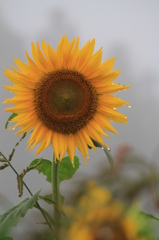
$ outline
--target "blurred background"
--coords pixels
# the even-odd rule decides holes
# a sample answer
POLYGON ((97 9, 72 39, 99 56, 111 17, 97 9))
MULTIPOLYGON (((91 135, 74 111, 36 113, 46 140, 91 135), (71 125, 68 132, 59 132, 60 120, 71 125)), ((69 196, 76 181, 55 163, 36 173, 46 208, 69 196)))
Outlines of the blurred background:
MULTIPOLYGON (((116 135, 110 134, 110 140, 106 139, 104 140, 111 148, 112 155, 115 156, 121 146, 127 146, 135 150, 147 164, 155 164, 158 168, 159 144, 158 124, 159 120, 159 70, 158 63, 159 49, 158 45, 159 41, 159 29, 158 25, 159 19, 159 0, 114 0, 110 1, 106 0, 83 0, 79 1, 75 0, 71 0, 67 1, 63 0, 33 0, 13 0, 0 0, 0 7, 0 102, 12 95, 2 87, 10 84, 9 80, 3 75, 4 67, 10 68, 10 64, 14 65, 14 57, 26 62, 25 51, 26 49, 31 57, 31 42, 34 42, 43 40, 49 43, 52 47, 56 49, 57 45, 63 34, 67 35, 69 40, 80 36, 80 48, 90 39, 96 38, 95 52, 103 45, 103 60, 109 58, 116 57, 114 69, 120 69, 121 73, 116 82, 126 85, 132 84, 131 88, 126 91, 119 92, 118 96, 129 102, 132 108, 123 107, 120 111, 128 115, 129 125, 113 123, 120 135, 116 135)), ((101 169, 108 168, 108 163, 103 151, 99 149, 96 151, 90 150, 90 157, 88 161, 88 168, 85 164, 80 153, 77 150, 76 154, 80 159, 81 164, 80 168, 74 177, 69 181, 65 181, 61 186, 61 192, 68 200, 70 193, 80 185, 82 179, 91 178, 100 178, 101 169)), ((20 200, 18 196, 16 177, 14 172, 8 168, 0 172, 0 211, 2 212, 20 200)), ((5 105, 0 105, 0 150, 7 157, 20 137, 14 136, 15 132, 11 131, 5 130, 4 126, 10 114, 3 112, 5 105)), ((34 155, 36 150, 25 152, 29 136, 27 136, 17 149, 14 156, 12 163, 19 173, 36 157, 34 155)), ((24 179, 34 193, 41 188, 44 194, 51 191, 50 184, 45 182, 45 177, 39 174, 35 171, 31 171, 24 179)), ((27 224, 23 225, 23 221, 27 222, 30 229, 35 227, 35 223, 32 228, 32 216, 29 212, 26 219, 21 221, 22 227, 18 227, 15 231, 16 238, 21 240, 22 232, 27 228, 27 224)), ((52 151, 51 147, 41 153, 38 157, 52 159, 52 151)), ((24 198, 29 194, 24 190, 24 198)))

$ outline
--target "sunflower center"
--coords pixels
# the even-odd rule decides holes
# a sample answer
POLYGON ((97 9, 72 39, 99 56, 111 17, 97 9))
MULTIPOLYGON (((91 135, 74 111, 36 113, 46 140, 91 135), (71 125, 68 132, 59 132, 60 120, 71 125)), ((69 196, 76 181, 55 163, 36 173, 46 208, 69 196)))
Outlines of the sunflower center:
POLYGON ((70 134, 75 133, 82 128, 87 125, 87 124, 93 116, 96 111, 97 105, 97 94, 95 89, 89 81, 79 72, 70 70, 62 69, 47 74, 40 80, 36 86, 35 91, 35 98, 36 111, 39 118, 45 126, 54 131, 65 134, 70 134))
POLYGON ((83 90, 80 85, 76 82, 75 82, 70 79, 61 79, 61 81, 57 81, 53 84, 52 85, 48 92, 48 101, 52 110, 60 114, 62 114, 62 113, 67 115, 73 113, 78 109, 81 108, 82 100, 84 99, 83 90))

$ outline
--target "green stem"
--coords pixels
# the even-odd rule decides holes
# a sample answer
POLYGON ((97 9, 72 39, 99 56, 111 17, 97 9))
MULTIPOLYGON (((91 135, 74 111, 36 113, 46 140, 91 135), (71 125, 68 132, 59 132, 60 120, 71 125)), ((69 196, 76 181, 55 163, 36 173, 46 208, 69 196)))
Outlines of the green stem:
POLYGON ((60 205, 60 200, 59 183, 59 168, 60 162, 59 160, 55 161, 55 158, 53 153, 52 166, 52 200, 55 202, 54 207, 54 219, 57 223, 58 225, 60 222, 60 213, 59 209, 60 205))

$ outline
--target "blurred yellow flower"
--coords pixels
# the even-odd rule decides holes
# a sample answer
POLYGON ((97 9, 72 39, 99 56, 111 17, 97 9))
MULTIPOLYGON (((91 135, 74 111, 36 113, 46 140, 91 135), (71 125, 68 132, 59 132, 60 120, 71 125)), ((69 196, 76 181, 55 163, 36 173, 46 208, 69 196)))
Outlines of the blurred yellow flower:
POLYGON ((102 63, 102 47, 94 54, 95 39, 88 41, 79 51, 79 38, 75 39, 69 42, 67 36, 63 36, 58 45, 56 51, 48 44, 42 41, 42 46, 43 54, 41 51, 38 42, 36 47, 32 42, 32 51, 33 61, 29 56, 27 52, 26 53, 28 64, 24 63, 18 59, 14 59, 16 64, 20 70, 12 66, 13 72, 7 69, 4 73, 14 85, 12 86, 5 86, 6 89, 17 95, 10 99, 5 99, 5 103, 10 104, 15 104, 15 106, 6 108, 7 111, 19 114, 11 120, 18 123, 12 129, 20 126, 23 128, 16 134, 21 134, 33 129, 31 136, 28 142, 28 148, 33 149, 36 145, 40 143, 39 147, 35 153, 38 154, 50 145, 51 142, 56 159, 62 159, 67 151, 73 165, 74 163, 75 147, 77 147, 82 154, 86 163, 86 154, 88 157, 88 146, 96 149, 92 141, 92 139, 105 146, 101 135, 109 137, 102 129, 115 133, 118 133, 109 122, 110 120, 116 122, 127 123, 127 117, 116 110, 116 108, 125 105, 129 106, 129 104, 119 98, 109 95, 129 87, 113 83, 119 74, 120 70, 112 70, 115 58, 110 59, 102 63))
POLYGON ((150 228, 148 220, 143 217, 139 212, 138 207, 133 206, 126 208, 123 203, 113 200, 110 192, 106 188, 98 186, 96 183, 91 182, 87 185, 85 193, 78 199, 77 205, 73 212, 68 211, 75 219, 71 224, 68 230, 68 234, 66 239, 71 240, 79 240, 83 239, 92 240, 148 240, 154 240, 150 228))

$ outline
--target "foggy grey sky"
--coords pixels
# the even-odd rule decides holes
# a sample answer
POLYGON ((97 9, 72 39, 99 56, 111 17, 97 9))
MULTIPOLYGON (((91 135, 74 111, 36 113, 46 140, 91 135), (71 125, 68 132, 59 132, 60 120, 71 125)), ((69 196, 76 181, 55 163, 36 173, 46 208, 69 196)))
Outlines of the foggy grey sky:
MULTIPOLYGON (((120 143, 129 143, 136 149, 147 156, 151 157, 157 145, 159 146, 158 128, 159 116, 159 72, 158 63, 159 49, 158 45, 159 41, 159 30, 158 26, 159 18, 158 12, 159 6, 159 1, 151 0, 135 0, 131 1, 121 0, 103 1, 88 0, 76 1, 72 0, 68 1, 61 0, 57 1, 47 0, 22 0, 0 0, 0 27, 1 34, 0 75, 1 79, 0 92, 0 101, 11 95, 2 86, 10 83, 2 74, 4 66, 8 68, 13 62, 13 58, 16 57, 26 62, 25 53, 26 49, 31 56, 31 41, 35 42, 43 39, 55 48, 63 34, 67 34, 70 41, 74 37, 80 36, 80 46, 83 46, 91 37, 96 39, 95 51, 103 45, 103 60, 116 56, 115 69, 122 69, 119 78, 115 81, 124 84, 132 84, 131 88, 118 94, 123 99, 130 102, 132 109, 124 108, 120 110, 128 115, 129 125, 114 124, 115 128, 119 131, 120 135, 116 135, 110 134, 110 140, 106 139, 104 140, 111 147, 113 152, 120 143)), ((10 113, 1 112, 6 108, 2 104, 0 108, 1 113, 0 136, 0 147, 6 156, 19 138, 14 136, 14 132, 10 131, 4 130, 4 125, 10 113)), ((103 151, 98 149, 96 152, 90 151, 90 157, 87 168, 81 155, 77 153, 80 157, 81 167, 78 174, 95 173, 96 167, 100 164, 100 160, 105 158, 103 151)), ((24 153, 27 146, 27 142, 25 139, 15 156, 14 163, 17 169, 20 171, 29 164, 34 157, 35 150, 24 153)), ((15 191, 12 191, 16 184, 16 180, 11 182, 11 189, 8 194, 7 188, 1 181, 8 175, 14 180, 14 175, 9 169, 0 172, 1 188, 8 196, 12 196, 13 203, 17 199, 15 191)), ((37 173, 35 183, 31 180, 32 177, 31 172, 29 176, 26 180, 36 192, 38 180, 45 186, 43 177, 37 173)), ((37 157, 51 158, 52 154, 51 148, 49 148, 37 157)))

